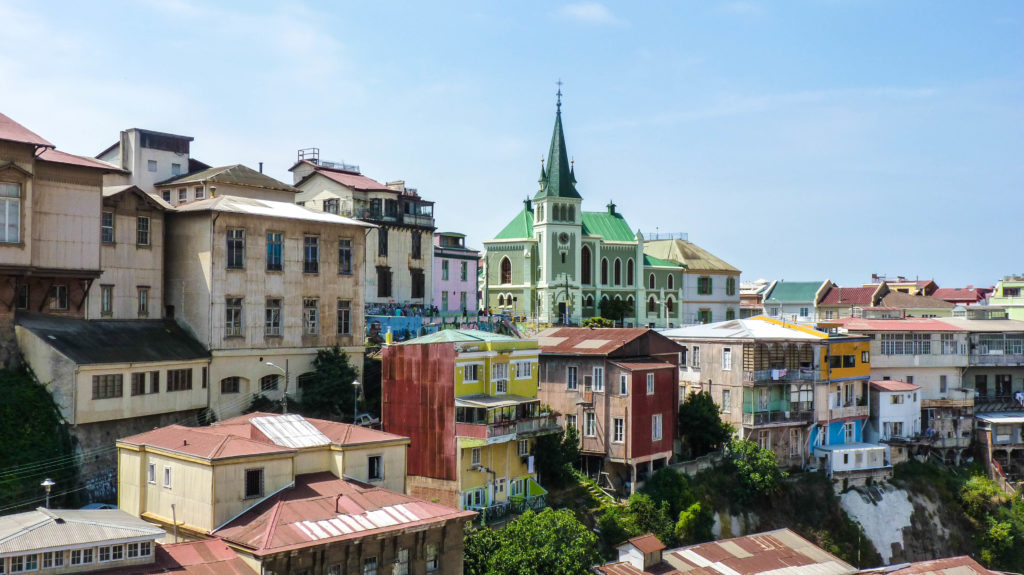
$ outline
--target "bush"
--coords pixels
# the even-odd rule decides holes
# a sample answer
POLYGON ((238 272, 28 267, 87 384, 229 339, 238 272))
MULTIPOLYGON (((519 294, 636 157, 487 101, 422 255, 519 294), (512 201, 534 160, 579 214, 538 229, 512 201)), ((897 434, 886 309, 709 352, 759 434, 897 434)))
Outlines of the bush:
POLYGON ((590 568, 601 560, 597 550, 597 538, 568 509, 558 510, 546 509, 539 513, 528 511, 498 531, 479 529, 468 531, 465 540, 465 555, 464 572, 468 575, 584 575, 591 573, 590 568))
POLYGON ((730 440, 735 431, 731 425, 721 419, 719 412, 719 407, 714 401, 709 392, 695 393, 691 392, 680 406, 678 417, 678 426, 681 439, 690 449, 692 456, 697 457, 716 450, 730 440))

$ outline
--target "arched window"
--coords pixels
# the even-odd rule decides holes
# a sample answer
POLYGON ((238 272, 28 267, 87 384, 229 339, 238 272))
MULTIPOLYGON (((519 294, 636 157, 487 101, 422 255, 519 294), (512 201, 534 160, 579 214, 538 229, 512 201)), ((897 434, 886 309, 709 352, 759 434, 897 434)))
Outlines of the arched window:
POLYGON ((561 254, 561 263, 564 264, 566 263, 566 254, 567 253, 563 252, 561 254))
POLYGON ((588 246, 583 246, 581 250, 581 285, 591 285, 591 253, 588 246))
POLYGON ((241 392, 241 378, 236 376, 230 376, 232 377, 227 377, 221 380, 221 394, 236 394, 241 392))
POLYGON ((621 259, 616 259, 614 263, 614 285, 621 285, 621 259))
POLYGON ((648 300, 647 310, 649 314, 655 312, 656 304, 655 299, 652 295, 648 300))
POLYGON ((512 283, 512 270, 511 263, 508 257, 504 257, 501 261, 500 265, 501 283, 504 284, 508 284, 512 283))
POLYGON ((673 274, 669 274, 667 280, 667 286, 669 290, 675 289, 674 288, 674 276, 673 274))
POLYGON ((628 296, 626 300, 627 310, 630 314, 634 313, 635 306, 635 302, 633 296, 628 296))
POLYGON ((672 298, 667 298, 665 303, 668 314, 670 315, 674 313, 674 309, 673 302, 672 298))
POLYGON ((656 280, 655 275, 656 274, 652 273, 649 275, 648 282, 648 288, 651 289, 655 289, 656 285, 656 280))
POLYGON ((544 217, 544 208, 543 204, 537 206, 537 220, 539 221, 543 221, 544 217))
POLYGON ((563 215, 563 211, 564 207, 561 205, 556 205, 555 208, 555 221, 561 221, 564 219, 563 215))
POLYGON ((498 306, 500 307, 504 306, 504 298, 503 294, 499 294, 498 299, 498 306))
POLYGON ((575 220, 575 213, 574 206, 569 205, 568 210, 567 221, 574 222, 575 220))
POLYGON ((603 258, 601 264, 601 281, 602 285, 608 285, 608 262, 607 258, 603 258))
POLYGON ((282 375, 278 374, 271 374, 265 376, 260 379, 260 390, 264 392, 271 391, 277 391, 280 387, 282 375))
POLYGON ((631 286, 634 285, 634 262, 631 257, 627 262, 627 285, 631 286))
POLYGON ((587 296, 586 305, 588 307, 594 307, 594 305, 595 301, 593 296, 587 296))

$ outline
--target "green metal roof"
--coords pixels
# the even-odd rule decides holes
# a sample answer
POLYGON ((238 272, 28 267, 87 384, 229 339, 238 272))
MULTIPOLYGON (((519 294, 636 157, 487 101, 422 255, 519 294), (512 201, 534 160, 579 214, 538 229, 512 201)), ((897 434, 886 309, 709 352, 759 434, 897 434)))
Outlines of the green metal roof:
POLYGON ((533 212, 524 207, 513 219, 509 224, 496 235, 494 239, 533 239, 533 212))
POLYGON ((502 335, 476 330, 454 329, 445 329, 434 333, 408 340, 397 345, 406 345, 427 344, 451 342, 471 342, 475 341, 492 342, 521 341, 519 339, 509 336, 502 335))
POLYGON ((584 235, 591 235, 600 236, 606 241, 635 241, 635 234, 621 214, 605 212, 582 212, 582 226, 584 235))
POLYGON ((546 172, 542 167, 541 178, 541 188, 534 198, 553 197, 582 199, 575 187, 576 182, 572 168, 567 155, 561 120, 560 107, 559 103, 551 142, 549 151, 546 172))
POLYGON ((765 303, 791 303, 814 302, 818 291, 822 287, 823 281, 813 282, 792 282, 778 281, 773 288, 765 297, 765 303))
POLYGON ((651 266, 672 267, 685 268, 686 265, 675 262, 658 258, 645 254, 644 255, 644 266, 651 266))

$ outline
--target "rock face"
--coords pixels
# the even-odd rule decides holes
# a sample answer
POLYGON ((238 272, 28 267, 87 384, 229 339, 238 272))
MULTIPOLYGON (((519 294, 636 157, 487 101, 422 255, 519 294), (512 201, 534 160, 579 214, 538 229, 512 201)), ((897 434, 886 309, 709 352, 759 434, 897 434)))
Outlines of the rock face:
POLYGON ((914 512, 914 507, 907 492, 888 485, 883 487, 871 487, 860 489, 852 489, 841 495, 841 506, 852 519, 860 524, 866 535, 871 541, 886 565, 891 565, 893 556, 900 553, 904 547, 904 528, 911 527, 911 518, 914 512))

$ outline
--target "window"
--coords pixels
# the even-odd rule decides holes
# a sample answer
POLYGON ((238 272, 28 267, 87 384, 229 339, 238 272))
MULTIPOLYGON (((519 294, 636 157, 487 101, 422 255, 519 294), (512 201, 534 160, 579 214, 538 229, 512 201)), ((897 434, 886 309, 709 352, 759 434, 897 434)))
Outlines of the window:
POLYGON ((667 297, 669 298, 666 298, 666 312, 670 317, 674 312, 674 305, 673 300, 671 297, 667 297))
POLYGON ((851 368, 856 367, 856 355, 843 355, 843 368, 851 368))
POLYGON ((340 200, 337 198, 333 198, 324 200, 324 211, 328 213, 335 214, 339 213, 340 204, 340 200))
POLYGON ((510 260, 505 256, 500 263, 500 284, 508 284, 512 283, 512 271, 511 264, 510 260))
POLYGON ((702 324, 707 324, 712 322, 712 313, 710 309, 702 309, 698 311, 698 322, 702 324))
POLYGON ((140 317, 147 317, 149 312, 149 288, 144 286, 137 287, 138 315, 140 317))
POLYGON ((428 544, 425 549, 426 563, 426 569, 428 573, 434 572, 439 570, 438 546, 435 544, 428 544))
POLYGON ((856 438, 855 429, 855 422, 847 422, 844 426, 843 433, 844 431, 844 443, 851 443, 855 442, 856 438))
POLYGON ((442 281, 449 281, 449 260, 442 260, 441 265, 442 281))
POLYGON ((156 172, 158 171, 157 162, 156 160, 148 160, 147 163, 147 170, 150 172, 156 172))
POLYGON ((939 375, 939 389, 940 393, 947 393, 948 386, 947 379, 947 375, 939 375))
POLYGON ((653 295, 648 299, 647 310, 648 314, 654 313, 656 310, 656 301, 653 295))
POLYGON ((586 411, 585 414, 584 435, 587 436, 592 437, 596 436, 596 413, 593 411, 586 411))
POLYGON ((221 394, 235 394, 240 393, 240 377, 234 376, 230 376, 221 380, 221 394))
POLYGON ((283 234, 279 232, 268 232, 266 235, 266 269, 269 271, 279 271, 283 270, 283 234))
POLYGON ((423 298, 425 294, 425 278, 423 270, 415 269, 410 269, 411 280, 411 290, 410 294, 412 298, 423 298))
POLYGON ((351 302, 347 300, 338 300, 337 303, 336 313, 337 325, 337 335, 351 335, 351 302))
POLYGON ((175 391, 188 390, 192 390, 192 369, 167 370, 167 382, 166 391, 171 392, 175 391))
POLYGON ((155 475, 156 469, 155 463, 147 463, 147 482, 154 484, 156 483, 155 475))
POLYGON ((170 203, 171 199, 171 191, 169 190, 163 190, 162 195, 163 200, 169 203, 170 203))
POLYGON ((315 236, 305 236, 304 239, 303 259, 304 263, 304 273, 319 273, 319 237, 315 236))
POLYGON ((109 546, 102 546, 98 548, 98 562, 109 562, 111 559, 111 550, 109 546))
POLYGON ((941 354, 946 355, 957 354, 957 347, 954 334, 940 334, 941 348, 941 354))
POLYGON ((391 271, 389 267, 385 266, 377 266, 377 297, 391 297, 391 271))
POLYGON ((694 346, 692 356, 692 367, 696 368, 700 368, 700 350, 699 346, 694 346))
POLYGON ((799 316, 801 317, 805 317, 805 318, 809 316, 809 308, 805 307, 801 307, 800 309, 799 307, 799 316))
POLYGON ((621 278, 621 259, 616 259, 614 263, 614 285, 622 285, 621 278))
POLYGON ((0 243, 20 243, 21 201, 21 184, 0 182, 0 243))
POLYGON ((205 192, 204 187, 200 186, 199 186, 194 189, 194 196, 196 200, 203 199, 205 198, 205 192))
POLYGON ((112 315, 112 306, 113 286, 109 285, 102 285, 100 294, 101 306, 101 315, 112 315))
POLYGON ((186 202, 187 200, 187 188, 182 188, 178 190, 178 201, 179 203, 186 202))
POLYGON ((111 560, 122 560, 124 557, 124 545, 116 545, 111 547, 111 560))
POLYGON ((225 332, 225 337, 238 337, 243 336, 243 315, 242 298, 232 297, 228 297, 226 301, 225 332))
MULTIPOLYGON (((64 551, 57 551, 53 552, 43 552, 43 569, 62 568, 64 564, 64 551)), ((4 572, 1 565, 0 567, 0 573, 4 572)), ((2 564, 2 560, 0 560, 0 564, 2 564)))
POLYGON ((902 394, 894 394, 890 396, 890 404, 903 404, 904 402, 904 398, 902 394))
POLYGON ((651 273, 650 275, 649 273, 648 284, 648 289, 655 289, 656 287, 656 279, 655 274, 651 273))
POLYGON ((594 367, 593 370, 593 390, 597 392, 604 392, 604 367, 594 367))
MULTIPOLYGON (((11 573, 18 573, 26 571, 33 571, 38 569, 36 553, 31 555, 17 556, 10 557, 10 569, 11 573)), ((1 563, 4 559, 0 558, 1 563)))
POLYGON ((168 466, 164 466, 163 471, 163 487, 167 488, 171 488, 172 484, 172 469, 168 466))
POLYGON ((393 570, 393 575, 409 575, 409 549, 399 549, 397 553, 393 570))
POLYGON ((445 312, 449 310, 448 301, 448 296, 449 292, 446 290, 442 292, 441 303, 441 310, 439 311, 445 312))
POLYGON ((475 382, 479 381, 478 377, 478 371, 479 365, 475 364, 471 364, 469 365, 465 365, 463 369, 464 371, 463 383, 468 383, 475 382))
POLYGON ((363 575, 378 575, 377 563, 377 559, 378 558, 374 557, 363 559, 363 569, 362 571, 363 575))
POLYGON ((723 413, 731 413, 731 390, 727 389, 722 389, 722 403, 720 408, 723 413))
POLYGON ((412 259, 421 259, 422 247, 422 237, 420 232, 415 231, 411 233, 411 255, 412 259))
POLYGON ((471 448, 471 465, 481 465, 481 448, 471 448))
POLYGON ((568 427, 577 428, 577 416, 573 414, 567 414, 565 417, 565 425, 568 429, 568 427))
POLYGON ((619 395, 628 395, 628 375, 624 373, 620 374, 619 383, 619 395))
POLYGON ((49 304, 49 310, 68 310, 68 294, 67 285, 53 285, 50 291, 49 304))
POLYGON ((604 257, 601 262, 601 281, 602 285, 608 285, 608 260, 604 257))
POLYGON ((270 374, 262 377, 260 380, 260 389, 264 392, 280 390, 280 382, 283 375, 277 374, 270 374))
POLYGON ((566 384, 568 390, 576 390, 578 387, 578 366, 570 366, 566 368, 566 384))
POLYGON ((697 293, 700 295, 710 295, 712 292, 712 278, 707 276, 703 276, 698 278, 697 287, 697 293))
POLYGON ((339 239, 338 258, 338 273, 340 274, 347 275, 352 274, 352 253, 351 240, 347 239, 339 239))
POLYGON ((71 565, 89 564, 93 563, 93 549, 89 548, 84 549, 71 550, 71 565))
POLYGON ((623 418, 615 418, 613 422, 613 437, 612 441, 615 443, 624 443, 625 427, 625 423, 623 418))
POLYGON ((15 303, 16 309, 24 310, 28 309, 30 300, 29 287, 30 286, 23 284, 17 286, 16 293, 16 299, 15 303))
POLYGON ((106 375, 94 375, 92 378, 92 400, 122 397, 123 393, 123 374, 108 374, 106 375))
POLYGON ((388 230, 382 227, 378 229, 378 256, 387 258, 388 254, 388 230))
POLYGON ((460 262, 460 281, 464 282, 468 280, 468 263, 464 261, 460 262))
POLYGON ((517 455, 522 457, 524 456, 528 456, 530 452, 530 447, 528 439, 520 439, 517 443, 517 455))
POLYGON ((761 430, 763 431, 759 431, 757 442, 760 449, 766 450, 771 448, 770 432, 766 430, 761 430))
POLYGON ((654 414, 652 417, 652 441, 658 441, 662 439, 662 414, 654 414))
POLYGON ((264 494, 264 468, 257 468, 255 469, 248 469, 245 471, 244 492, 244 498, 246 499, 262 497, 264 494))
POLYGON ((151 242, 150 239, 150 224, 151 222, 149 217, 141 216, 137 216, 137 246, 149 246, 151 242))
POLYGON ((516 361, 515 364, 515 375, 516 379, 529 379, 532 375, 532 361, 516 361))
POLYGON ((304 335, 317 335, 319 332, 319 303, 317 299, 313 298, 307 298, 303 300, 303 317, 304 335))
POLYGON ((861 354, 861 362, 865 364, 870 363, 870 352, 868 351, 863 351, 861 354))
POLYGON ((143 395, 147 393, 146 380, 146 373, 144 372, 131 373, 131 395, 134 396, 143 395))
POLYGON ((667 288, 670 290, 674 290, 674 275, 670 273, 667 277, 667 288))
POLYGON ((149 371, 150 388, 149 393, 152 394, 159 393, 160 389, 160 371, 149 371))
POLYGON ((634 270, 634 263, 633 259, 627 259, 627 285, 630 286, 634 285, 634 280, 635 282, 634 275, 635 277, 634 270))
POLYGON ((647 386, 646 389, 647 395, 653 395, 655 391, 655 377, 654 373, 648 373, 646 376, 646 382, 647 386))
POLYGON ((726 347, 722 349, 722 370, 727 371, 731 371, 731 348, 726 347))
POLYGON ((282 299, 273 298, 266 300, 265 315, 265 336, 272 337, 281 336, 281 323, 282 299))
POLYGON ((102 212, 101 219, 101 242, 107 244, 115 243, 114 216, 113 212, 102 212))
POLYGON ((726 320, 731 320, 735 319, 736 315, 735 309, 729 308, 726 312, 726 320))
MULTIPOLYGON (((736 278, 732 277, 728 277, 726 281, 726 294, 730 296, 735 295, 736 291, 736 278)), ((806 317, 809 314, 805 313, 801 313, 801 315, 806 317)), ((708 294, 710 292, 710 278, 709 280, 708 294)), ((802 308, 802 311, 806 310, 808 308, 802 308)))

